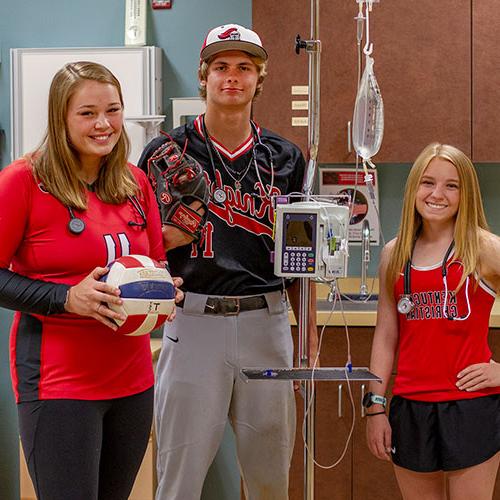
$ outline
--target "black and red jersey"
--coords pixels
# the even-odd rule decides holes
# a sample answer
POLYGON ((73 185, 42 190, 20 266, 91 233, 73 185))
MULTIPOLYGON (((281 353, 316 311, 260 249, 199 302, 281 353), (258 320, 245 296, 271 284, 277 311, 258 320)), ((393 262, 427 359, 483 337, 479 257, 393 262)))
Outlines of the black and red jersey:
MULTIPOLYGON (((85 230, 79 235, 72 234, 68 228, 70 216, 65 206, 36 182, 31 169, 25 160, 18 160, 0 172, 0 267, 30 278, 71 285, 78 283, 97 266, 105 266, 119 256, 129 254, 144 254, 160 260, 164 259, 160 220, 155 199, 145 175, 137 167, 130 166, 140 188, 140 193, 137 198, 146 215, 147 225, 143 230, 141 216, 130 201, 115 205, 102 202, 94 192, 88 192, 88 210, 74 212, 85 224, 85 230)), ((151 387, 153 379, 149 336, 129 337, 119 335, 96 320, 71 314, 38 315, 16 312, 12 326, 10 346, 11 372, 17 401, 66 398, 79 399, 106 399, 131 395, 151 387)))
MULTIPOLYGON (((172 274, 181 276, 184 280, 183 290, 196 293, 233 296, 260 294, 282 288, 282 279, 274 275, 271 253, 274 249, 273 234, 274 211, 270 195, 301 193, 305 169, 305 161, 298 147, 269 130, 257 128, 235 151, 229 151, 213 139, 212 160, 208 148, 212 146, 205 139, 203 128, 203 116, 199 115, 194 121, 173 130, 170 135, 182 148, 187 144, 186 153, 197 159, 203 167, 210 185, 211 196, 208 219, 201 243, 179 247, 167 253, 172 274), (259 179, 252 156, 257 134, 263 144, 269 148, 270 156, 262 146, 256 147, 256 161, 260 175, 259 179), (272 181, 270 155, 274 165, 274 183, 272 181)), ((144 171, 148 172, 148 160, 156 149, 168 139, 160 135, 148 144, 138 164, 144 171)))

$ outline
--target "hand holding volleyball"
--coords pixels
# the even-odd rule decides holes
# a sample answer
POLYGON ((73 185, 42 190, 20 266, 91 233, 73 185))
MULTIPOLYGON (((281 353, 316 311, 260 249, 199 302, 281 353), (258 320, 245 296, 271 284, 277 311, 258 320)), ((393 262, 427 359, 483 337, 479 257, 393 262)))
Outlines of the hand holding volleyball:
POLYGON ((120 290, 121 303, 112 302, 107 304, 109 308, 126 319, 114 319, 118 327, 117 332, 124 335, 135 336, 147 334, 163 325, 175 308, 175 302, 176 290, 173 280, 165 266, 146 256, 136 255, 131 255, 118 258, 109 267, 109 272, 101 278, 106 283, 120 290))
POLYGON ((81 282, 70 288, 66 305, 66 311, 80 315, 92 317, 121 334, 134 336, 146 334, 161 326, 167 319, 171 319, 175 310, 175 298, 179 293, 175 288, 174 282, 167 269, 161 264, 146 256, 133 255, 121 257, 110 264, 109 268, 96 268, 81 282))

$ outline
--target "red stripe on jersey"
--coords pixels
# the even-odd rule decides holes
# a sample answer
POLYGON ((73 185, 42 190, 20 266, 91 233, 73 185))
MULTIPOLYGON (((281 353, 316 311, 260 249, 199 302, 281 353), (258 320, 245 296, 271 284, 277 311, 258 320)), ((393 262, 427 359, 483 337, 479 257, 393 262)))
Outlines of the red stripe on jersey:
POLYGON ((252 148, 254 142, 252 132, 247 139, 235 149, 231 151, 219 142, 214 137, 210 136, 210 138, 214 145, 218 150, 222 154, 229 160, 233 161, 242 156, 252 148))
POLYGON ((267 235, 272 237, 273 232, 272 228, 261 222, 247 215, 236 212, 229 213, 225 208, 222 208, 210 201, 209 206, 210 211, 212 212, 221 219, 225 221, 229 227, 234 227, 236 226, 244 229, 256 235, 267 235))
MULTIPOLYGON (((240 157, 244 155, 253 147, 254 141, 253 133, 251 132, 247 139, 246 139, 238 146, 233 150, 229 150, 221 143, 217 139, 210 135, 210 139, 219 152, 231 161, 233 161, 240 157)), ((199 115, 194 122, 194 126, 196 130, 202 139, 205 140, 202 127, 203 119, 203 115, 199 115)), ((255 123, 256 130, 258 135, 261 136, 261 131, 260 127, 255 123)))

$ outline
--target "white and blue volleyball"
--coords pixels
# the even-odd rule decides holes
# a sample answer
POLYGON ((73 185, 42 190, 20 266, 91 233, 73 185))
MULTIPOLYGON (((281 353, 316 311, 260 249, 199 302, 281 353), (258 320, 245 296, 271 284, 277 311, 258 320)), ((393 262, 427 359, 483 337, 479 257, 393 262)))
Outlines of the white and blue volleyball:
POLYGON ((145 335, 164 324, 168 317, 172 312, 175 306, 175 288, 170 274, 164 266, 149 257, 140 255, 131 255, 118 258, 109 265, 110 271, 101 279, 121 290, 122 305, 108 304, 111 309, 125 316, 125 321, 114 320, 119 327, 117 332, 124 335, 133 336, 145 335))

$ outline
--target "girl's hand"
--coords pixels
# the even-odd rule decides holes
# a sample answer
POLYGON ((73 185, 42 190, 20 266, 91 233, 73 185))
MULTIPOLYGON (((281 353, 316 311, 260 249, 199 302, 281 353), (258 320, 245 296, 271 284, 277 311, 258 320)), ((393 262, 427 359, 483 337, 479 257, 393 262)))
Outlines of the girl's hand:
POLYGON ((459 389, 467 391, 467 392, 480 390, 489 387, 495 387, 500 386, 500 364, 495 362, 493 359, 488 363, 481 363, 470 365, 457 374, 458 381, 455 383, 459 389))
POLYGON ((126 317, 110 309, 107 304, 115 304, 120 305, 123 301, 119 298, 120 293, 119 289, 99 280, 103 276, 109 271, 110 268, 96 267, 91 273, 76 285, 72 286, 69 290, 65 306, 67 312, 87 317, 91 317, 99 321, 110 328, 116 331, 118 327, 112 320, 120 320, 124 321, 126 317))
POLYGON ((384 413, 378 415, 366 417, 366 430, 367 444, 373 455, 382 460, 389 461, 391 460, 392 438, 392 431, 387 417, 384 413))

